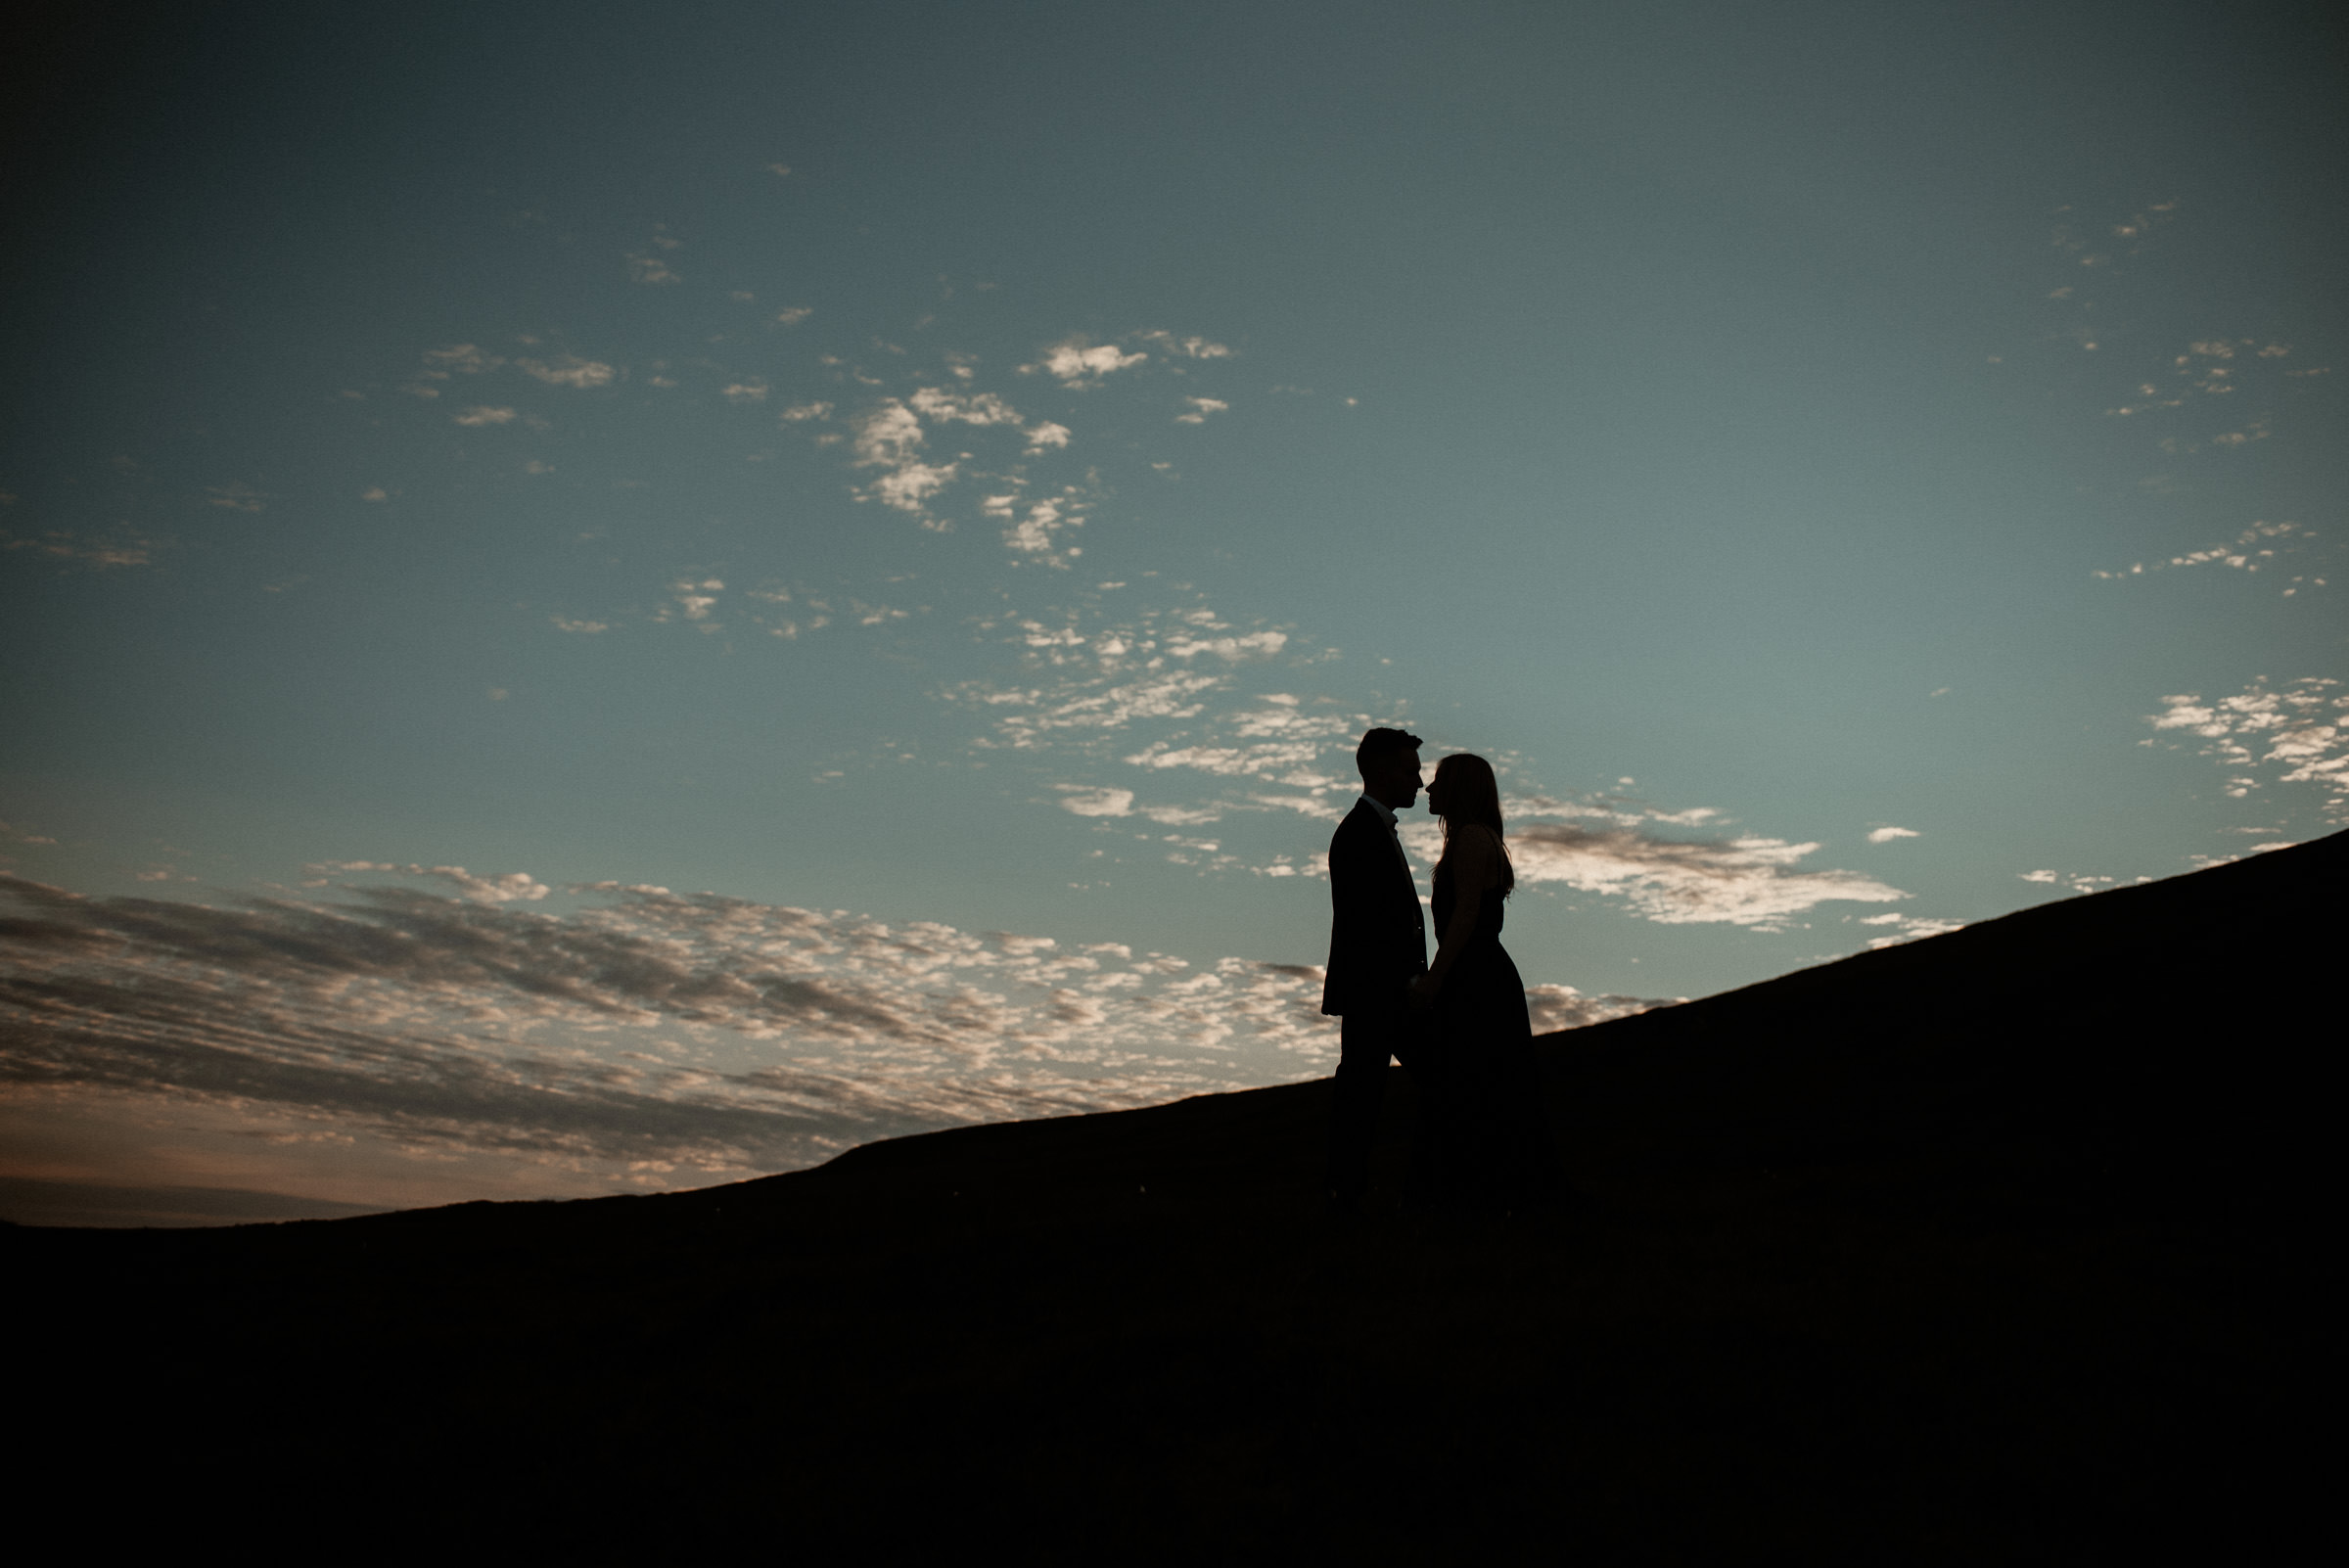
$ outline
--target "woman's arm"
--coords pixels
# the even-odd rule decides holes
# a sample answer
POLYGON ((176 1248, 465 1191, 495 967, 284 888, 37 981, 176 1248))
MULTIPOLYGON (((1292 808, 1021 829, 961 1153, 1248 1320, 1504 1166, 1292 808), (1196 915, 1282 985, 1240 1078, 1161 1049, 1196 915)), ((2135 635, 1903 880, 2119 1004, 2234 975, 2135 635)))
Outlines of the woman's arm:
POLYGON ((1440 935, 1438 952, 1426 975, 1412 986, 1414 993, 1431 998, 1439 992, 1449 970, 1475 934, 1483 893, 1496 883, 1496 852, 1489 830, 1477 823, 1463 827, 1449 850, 1455 904, 1445 929, 1440 935))

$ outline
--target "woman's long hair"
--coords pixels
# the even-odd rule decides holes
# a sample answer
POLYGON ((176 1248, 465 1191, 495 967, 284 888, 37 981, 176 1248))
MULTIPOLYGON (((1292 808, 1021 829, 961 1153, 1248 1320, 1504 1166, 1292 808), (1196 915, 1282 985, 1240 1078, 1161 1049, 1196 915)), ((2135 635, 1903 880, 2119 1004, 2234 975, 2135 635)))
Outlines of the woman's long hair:
POLYGON ((1489 762, 1477 754, 1462 753, 1445 757, 1438 764, 1433 783, 1444 790, 1451 809, 1442 816, 1448 859, 1454 826, 1463 822, 1480 824, 1490 829, 1500 852, 1499 886, 1505 897, 1514 887, 1513 868, 1506 848, 1497 778, 1489 762))

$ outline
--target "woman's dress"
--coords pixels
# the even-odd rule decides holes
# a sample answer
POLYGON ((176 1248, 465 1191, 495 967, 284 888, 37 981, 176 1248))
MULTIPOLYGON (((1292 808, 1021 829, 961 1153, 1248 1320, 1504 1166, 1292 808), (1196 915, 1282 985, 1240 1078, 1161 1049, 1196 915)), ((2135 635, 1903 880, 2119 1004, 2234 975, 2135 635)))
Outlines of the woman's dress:
MULTIPOLYGON (((1455 957, 1435 999, 1435 1023, 1444 1079, 1447 1128, 1441 1141, 1442 1185, 1451 1200, 1483 1206, 1512 1207, 1555 1197, 1561 1183, 1533 1053, 1530 1018, 1520 973, 1499 940, 1504 918, 1504 890, 1491 887, 1480 898, 1473 936, 1455 957)), ((1456 899, 1449 865, 1438 864, 1431 909, 1439 936, 1449 931, 1456 899)))

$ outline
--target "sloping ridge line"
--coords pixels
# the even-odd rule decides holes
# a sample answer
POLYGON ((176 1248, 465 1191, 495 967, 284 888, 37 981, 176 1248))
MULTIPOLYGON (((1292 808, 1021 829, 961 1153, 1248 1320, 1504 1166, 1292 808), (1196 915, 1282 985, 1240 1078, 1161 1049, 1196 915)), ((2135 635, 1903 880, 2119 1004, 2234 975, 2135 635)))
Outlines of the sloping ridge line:
MULTIPOLYGON (((1755 1088, 1772 1080, 1880 1076, 1914 1067, 1918 1051, 1943 1057, 1942 1074, 2006 1078, 2031 1090, 2121 1074, 2139 1091, 2225 1056, 2238 1091, 2288 1095, 2290 1079, 2315 1065, 2277 1033, 2315 1003, 2329 952, 2336 963, 2343 932, 2338 900, 2349 880, 2349 832, 2157 881, 2056 900, 1926 939, 1863 953, 1690 1002, 1537 1038, 1552 1086, 1704 1098, 1755 1088)), ((813 1170, 764 1181, 905 1172, 955 1160, 1084 1158, 1080 1150, 1273 1132, 1313 1139, 1327 1079, 1074 1117, 948 1129, 861 1145, 813 1170)), ((2205 1091, 2224 1099, 2225 1082, 2205 1091)))
MULTIPOLYGON (((1553 1109, 1589 1130, 1627 1117, 1649 1127, 1674 1126, 1651 1158, 1711 1160, 1722 1147, 1786 1138, 1914 1137, 1938 1128, 1935 1142, 1973 1142, 2023 1123, 2069 1144, 2092 1112, 2131 1124, 2128 1140, 2151 1151, 2176 1140, 2239 1149, 2309 1142, 2325 1116, 2323 1033, 2294 1027, 2328 1004, 2321 992, 2343 947, 2339 896, 2349 881, 2349 832, 2158 881, 2064 899, 1937 936, 1848 957, 1715 995, 1536 1039, 1553 1109)), ((679 1192, 545 1202, 484 1202, 259 1227, 287 1230, 432 1223, 442 1218, 627 1212, 648 1218, 742 1204, 855 1201, 856 1193, 969 1179, 1064 1192, 1135 1180, 1137 1172, 1312 1184, 1318 1166, 1329 1078, 1123 1110, 953 1128, 861 1144, 813 1169, 679 1192)), ((1393 1110, 1386 1139, 1402 1135, 1393 1110)))

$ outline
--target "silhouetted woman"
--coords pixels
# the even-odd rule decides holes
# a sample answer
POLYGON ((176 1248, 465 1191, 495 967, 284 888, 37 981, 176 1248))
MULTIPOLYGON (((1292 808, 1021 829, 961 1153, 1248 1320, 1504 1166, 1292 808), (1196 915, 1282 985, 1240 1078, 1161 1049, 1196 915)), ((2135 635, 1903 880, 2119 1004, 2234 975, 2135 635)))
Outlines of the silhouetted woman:
POLYGON ((1557 1196, 1560 1179, 1532 1052, 1530 1019, 1520 973, 1498 940, 1514 873, 1505 848, 1497 779, 1487 760, 1464 752, 1442 760, 1427 792, 1428 809, 1444 821, 1445 847, 1434 875, 1433 912, 1440 947, 1428 972, 1412 983, 1413 999, 1430 1004, 1449 1108, 1439 1178, 1447 1200, 1484 1207, 1514 1207, 1557 1196))

